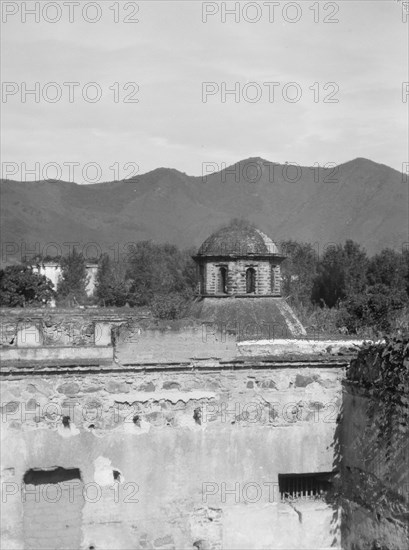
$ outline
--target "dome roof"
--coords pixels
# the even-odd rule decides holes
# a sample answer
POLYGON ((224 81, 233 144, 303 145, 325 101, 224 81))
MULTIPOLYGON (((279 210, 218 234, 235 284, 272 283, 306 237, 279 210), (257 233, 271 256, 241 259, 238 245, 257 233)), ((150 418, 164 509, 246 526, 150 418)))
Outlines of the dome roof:
POLYGON ((214 233, 204 241, 198 252, 198 256, 213 256, 236 255, 279 255, 280 253, 276 244, 266 235, 255 227, 249 224, 232 224, 222 228, 214 233))

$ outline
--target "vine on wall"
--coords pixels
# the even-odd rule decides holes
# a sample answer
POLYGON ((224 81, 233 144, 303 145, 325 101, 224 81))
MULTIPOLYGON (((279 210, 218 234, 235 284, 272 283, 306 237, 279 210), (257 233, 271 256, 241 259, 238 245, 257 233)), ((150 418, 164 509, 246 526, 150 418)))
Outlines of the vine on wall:
POLYGON ((409 336, 400 335, 384 339, 385 342, 363 346, 347 370, 345 388, 346 392, 334 440, 334 471, 338 471, 332 493, 327 498, 334 508, 333 526, 335 543, 338 537, 337 527, 340 523, 344 550, 372 550, 380 548, 395 550, 405 547, 409 533, 408 529, 409 509, 408 480, 409 440, 408 436, 409 406, 409 336))

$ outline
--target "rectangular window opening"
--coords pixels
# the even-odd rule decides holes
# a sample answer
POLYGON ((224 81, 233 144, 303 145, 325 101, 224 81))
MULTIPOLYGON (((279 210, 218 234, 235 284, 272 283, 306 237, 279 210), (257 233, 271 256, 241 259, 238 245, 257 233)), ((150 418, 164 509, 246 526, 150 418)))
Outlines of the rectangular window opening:
POLYGON ((294 499, 307 499, 311 498, 324 497, 331 487, 335 473, 336 472, 316 472, 318 473, 295 474, 278 474, 279 489, 281 500, 294 499))
POLYGON ((33 468, 29 470, 24 474, 23 480, 23 484, 30 485, 55 484, 76 479, 82 480, 79 468, 71 468, 67 469, 60 467, 54 467, 56 468, 42 469, 33 468))

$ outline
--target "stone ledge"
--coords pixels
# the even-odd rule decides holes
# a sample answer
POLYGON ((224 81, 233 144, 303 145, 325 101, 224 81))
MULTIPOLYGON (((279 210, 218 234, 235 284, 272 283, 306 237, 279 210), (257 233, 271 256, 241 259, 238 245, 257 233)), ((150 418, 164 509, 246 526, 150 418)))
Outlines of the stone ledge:
POLYGON ((271 371, 285 369, 304 369, 313 368, 337 370, 347 368, 349 364, 349 358, 343 358, 338 360, 322 359, 317 361, 309 360, 304 361, 296 360, 260 361, 215 362, 193 363, 175 363, 171 364, 157 363, 144 364, 140 363, 119 365, 111 360, 103 361, 99 360, 79 361, 41 361, 41 364, 36 364, 31 361, 24 361, 1 367, 0 375, 9 379, 24 376, 39 376, 61 374, 77 374, 86 375, 92 373, 110 374, 133 373, 171 373, 175 375, 190 373, 211 373, 241 371, 271 371))
POLYGON ((58 364, 88 363, 103 362, 112 362, 114 349, 110 346, 88 347, 72 346, 65 347, 38 347, 16 348, 2 349, 2 366, 12 365, 17 366, 30 364, 34 363, 33 369, 36 368, 36 362, 58 364))
POLYGON ((250 340, 237 343, 237 347, 240 353, 250 356, 284 356, 287 354, 296 356, 311 355, 331 356, 338 355, 353 355, 357 353, 362 345, 364 344, 365 340, 345 340, 341 339, 337 340, 319 340, 306 338, 259 340, 250 340))

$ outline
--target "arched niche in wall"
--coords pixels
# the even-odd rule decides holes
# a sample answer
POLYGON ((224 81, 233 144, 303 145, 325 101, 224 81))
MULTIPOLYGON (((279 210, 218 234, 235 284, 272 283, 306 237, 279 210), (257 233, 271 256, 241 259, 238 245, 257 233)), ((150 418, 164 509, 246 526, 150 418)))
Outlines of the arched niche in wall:
POLYGON ((278 295, 280 294, 280 290, 281 282, 279 274, 279 267, 276 265, 272 265, 271 268, 271 292, 274 294, 278 295))
POLYGON ((205 277, 205 266, 202 264, 200 264, 199 267, 199 291, 202 295, 203 294, 206 292, 205 277))
POLYGON ((254 294, 256 291, 256 270, 252 267, 246 269, 246 293, 249 294, 254 294))
POLYGON ((227 292, 227 267, 225 266, 221 266, 218 268, 217 283, 217 292, 222 294, 226 294, 227 292))

